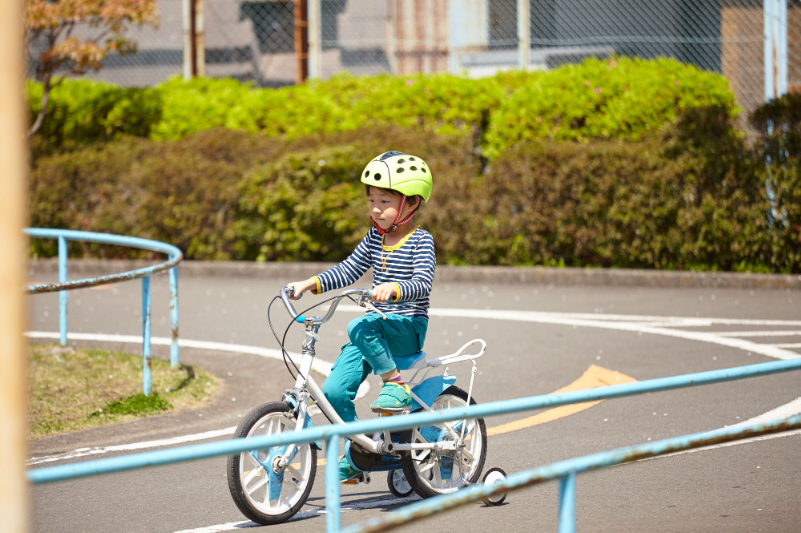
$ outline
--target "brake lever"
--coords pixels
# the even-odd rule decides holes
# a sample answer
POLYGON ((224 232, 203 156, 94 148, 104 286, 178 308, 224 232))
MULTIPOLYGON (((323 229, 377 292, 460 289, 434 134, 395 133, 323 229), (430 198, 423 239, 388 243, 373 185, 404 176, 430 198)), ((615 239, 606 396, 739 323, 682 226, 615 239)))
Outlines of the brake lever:
POLYGON ((366 296, 360 296, 360 305, 369 309, 379 314, 383 319, 383 320, 387 320, 387 316, 372 304, 366 296))

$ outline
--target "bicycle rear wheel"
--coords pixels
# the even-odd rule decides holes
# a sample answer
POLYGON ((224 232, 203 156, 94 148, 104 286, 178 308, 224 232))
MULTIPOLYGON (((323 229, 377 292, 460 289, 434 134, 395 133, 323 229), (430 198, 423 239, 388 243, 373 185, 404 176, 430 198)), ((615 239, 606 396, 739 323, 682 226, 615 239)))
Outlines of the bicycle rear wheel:
MULTIPOLYGON (((272 461, 277 456, 283 455, 287 449, 286 445, 267 449, 247 451, 228 458, 227 473, 229 490, 236 505, 246 517, 258 523, 266 525, 282 523, 296 514, 306 501, 313 485, 316 473, 316 450, 313 445, 305 444, 298 447, 284 471, 278 474, 272 471, 272 461)), ((267 403, 252 410, 238 426, 233 438, 249 438, 295 431, 297 420, 287 414, 292 410, 286 403, 267 403)))
MULTIPOLYGON (((469 484, 478 482, 486 459, 487 439, 485 423, 483 419, 470 419, 463 421, 449 422, 457 434, 461 435, 463 424, 466 424, 464 441, 465 447, 454 452, 436 452, 430 449, 415 449, 402 454, 401 464, 406 479, 418 495, 424 498, 453 492, 469 484)), ((427 443, 457 440, 442 423, 428 426, 418 427, 400 433, 400 443, 427 443)), ((434 411, 467 406, 467 393, 458 387, 451 386, 440 395, 431 406, 434 411)), ((471 398, 470 405, 476 404, 475 400, 471 398)))

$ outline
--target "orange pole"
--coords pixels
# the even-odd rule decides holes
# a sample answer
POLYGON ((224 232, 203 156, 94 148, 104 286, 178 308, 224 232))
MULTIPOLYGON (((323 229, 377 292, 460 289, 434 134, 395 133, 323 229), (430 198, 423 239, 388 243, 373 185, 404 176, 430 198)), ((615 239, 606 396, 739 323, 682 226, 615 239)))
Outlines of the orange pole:
POLYGON ((3 531, 18 533, 29 531, 28 484, 25 478, 25 467, 27 430, 26 413, 26 362, 23 332, 25 317, 25 303, 23 294, 26 240, 22 232, 26 214, 26 176, 27 168, 26 115, 23 94, 23 57, 22 0, 2 0, 0 4, 0 110, 0 167, 2 171, 0 201, 0 369, 0 498, 0 514, 3 531))
POLYGON ((294 0, 294 44, 296 59, 296 84, 304 84, 308 78, 308 5, 307 0, 294 0))

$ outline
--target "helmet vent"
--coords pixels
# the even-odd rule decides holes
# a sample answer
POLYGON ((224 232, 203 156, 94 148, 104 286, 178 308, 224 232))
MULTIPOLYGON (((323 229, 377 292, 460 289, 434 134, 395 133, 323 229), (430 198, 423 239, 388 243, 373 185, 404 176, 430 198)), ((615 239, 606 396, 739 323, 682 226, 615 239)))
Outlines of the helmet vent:
POLYGON ((421 168, 422 172, 426 173, 427 172, 425 168, 421 168))
POLYGON ((370 172, 368 169, 366 172, 365 170, 364 177, 369 177, 370 173, 370 172))
POLYGON ((402 164, 405 163, 405 160, 401 158, 397 162, 398 164, 402 164))
POLYGON ((419 170, 418 169, 416 166, 412 166, 411 165, 410 170, 415 171, 419 170))
POLYGON ((383 161, 391 157, 401 155, 406 155, 401 152, 395 151, 390 151, 385 153, 380 157, 380 161, 383 161))
POLYGON ((397 173, 402 173, 406 170, 402 167, 401 167, 396 170, 397 173))
POLYGON ((381 174, 379 173, 375 173, 373 176, 375 181, 380 181, 381 179, 381 174))
POLYGON ((411 161, 415 161, 415 158, 413 157, 409 157, 410 162, 411 161))

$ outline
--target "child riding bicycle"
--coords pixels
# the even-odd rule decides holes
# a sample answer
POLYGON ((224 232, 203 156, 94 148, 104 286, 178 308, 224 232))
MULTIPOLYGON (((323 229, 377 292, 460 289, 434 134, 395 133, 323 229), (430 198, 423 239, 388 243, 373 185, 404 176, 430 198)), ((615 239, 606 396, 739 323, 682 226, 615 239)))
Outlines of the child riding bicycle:
MULTIPOLYGON (((289 284, 295 291, 293 299, 298 299, 306 290, 318 294, 352 285, 371 267, 373 268, 372 300, 386 318, 371 310, 349 323, 348 330, 350 342, 343 347, 323 388, 324 395, 345 422, 356 421, 354 400, 359 387, 371 373, 380 375, 384 384, 371 410, 378 413, 398 413, 410 408, 412 403, 409 389, 396 367, 393 357, 409 355, 422 351, 428 324, 429 295, 431 290, 436 262, 432 235, 410 222, 421 204, 430 198, 433 183, 431 173, 425 162, 416 156, 393 151, 382 154, 370 161, 362 173, 360 181, 365 185, 369 206, 370 217, 374 225, 351 255, 340 264, 310 279, 289 284)), ((344 456, 340 463, 340 479, 345 481, 358 475, 344 456)))

